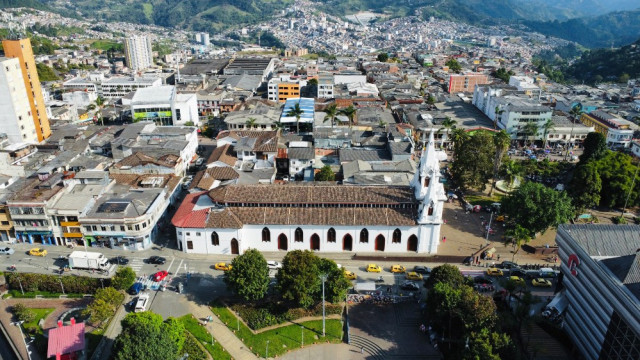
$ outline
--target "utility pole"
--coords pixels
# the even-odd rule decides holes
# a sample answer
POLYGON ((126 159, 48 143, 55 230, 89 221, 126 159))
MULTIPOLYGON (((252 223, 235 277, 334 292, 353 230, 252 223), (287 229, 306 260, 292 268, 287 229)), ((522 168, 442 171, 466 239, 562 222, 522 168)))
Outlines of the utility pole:
POLYGON ((320 277, 322 281, 322 299, 323 319, 323 325, 322 336, 325 337, 325 283, 327 279, 327 275, 325 274, 321 274, 320 277))
POLYGON ((301 324, 300 329, 301 327, 301 347, 304 347, 304 328, 301 324))
POLYGON ((640 166, 638 166, 635 171, 631 187, 630 188, 627 195, 624 206, 622 210, 621 217, 624 217, 625 210, 632 191, 634 187, 636 178, 638 173, 638 171, 640 168, 640 166))
POLYGON ((492 219, 493 215, 493 211, 491 211, 490 216, 490 220, 487 228, 486 229, 486 238, 485 245, 488 245, 488 239, 491 227, 492 219))
POLYGON ((268 359, 268 352, 269 344, 269 340, 267 340, 266 343, 266 348, 265 359, 268 359))

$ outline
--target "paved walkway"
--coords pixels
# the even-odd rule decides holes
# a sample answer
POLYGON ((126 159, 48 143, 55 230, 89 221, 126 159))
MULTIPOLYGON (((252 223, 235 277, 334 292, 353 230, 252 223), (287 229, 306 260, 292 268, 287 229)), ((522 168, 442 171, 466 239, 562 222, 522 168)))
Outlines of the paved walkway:
POLYGON ((122 329, 121 321, 126 315, 125 306, 130 297, 125 296, 124 304, 120 306, 105 331, 99 344, 91 358, 91 360, 107 360, 111 358, 113 345, 117 336, 121 333, 122 329))
POLYGON ((201 321, 212 315, 213 321, 207 323, 206 328, 214 337, 217 342, 236 360, 251 360, 258 359, 253 352, 251 352, 221 320, 216 316, 212 312, 208 306, 191 303, 190 311, 197 319, 201 321))

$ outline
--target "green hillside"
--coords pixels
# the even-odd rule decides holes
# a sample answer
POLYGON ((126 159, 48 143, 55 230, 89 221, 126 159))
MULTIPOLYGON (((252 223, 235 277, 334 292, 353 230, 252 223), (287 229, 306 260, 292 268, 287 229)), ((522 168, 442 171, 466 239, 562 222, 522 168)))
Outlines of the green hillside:
POLYGON ((590 83, 605 81, 625 81, 631 78, 640 77, 640 39, 631 44, 617 49, 596 49, 587 51, 576 61, 563 70, 566 75, 579 81, 584 81, 590 83))

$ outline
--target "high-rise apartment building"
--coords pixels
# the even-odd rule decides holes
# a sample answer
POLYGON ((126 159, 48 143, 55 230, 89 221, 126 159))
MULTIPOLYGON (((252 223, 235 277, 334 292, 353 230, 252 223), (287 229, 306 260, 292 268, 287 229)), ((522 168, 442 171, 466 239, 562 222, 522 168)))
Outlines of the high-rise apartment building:
POLYGON ((140 71, 148 68, 153 64, 152 46, 151 39, 147 36, 136 35, 129 37, 125 40, 124 47, 127 67, 135 71, 140 71))
POLYGON ((37 134, 27 91, 23 77, 19 58, 12 58, 0 57, 0 95, 0 133, 6 134, 10 142, 15 144, 22 143, 39 143, 37 134))
POLYGON ((24 39, 12 40, 7 39, 2 42, 6 58, 18 58, 22 72, 23 81, 30 107, 31 114, 34 123, 37 136, 37 141, 40 142, 50 137, 51 131, 48 117, 47 116, 43 94, 40 83, 29 37, 24 39))

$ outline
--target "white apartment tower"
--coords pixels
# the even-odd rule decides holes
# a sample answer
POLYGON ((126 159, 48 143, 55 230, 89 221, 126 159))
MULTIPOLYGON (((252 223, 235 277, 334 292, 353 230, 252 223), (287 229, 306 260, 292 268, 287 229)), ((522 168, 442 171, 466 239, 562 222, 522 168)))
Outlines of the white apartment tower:
POLYGON ((38 138, 28 96, 23 77, 19 58, 12 58, 0 57, 0 99, 0 133, 5 133, 11 143, 17 144, 20 143, 38 143, 38 138))
POLYGON ((151 39, 147 36, 137 35, 129 37, 125 40, 124 46, 127 66, 134 71, 140 71, 148 68, 153 64, 152 46, 151 39))

